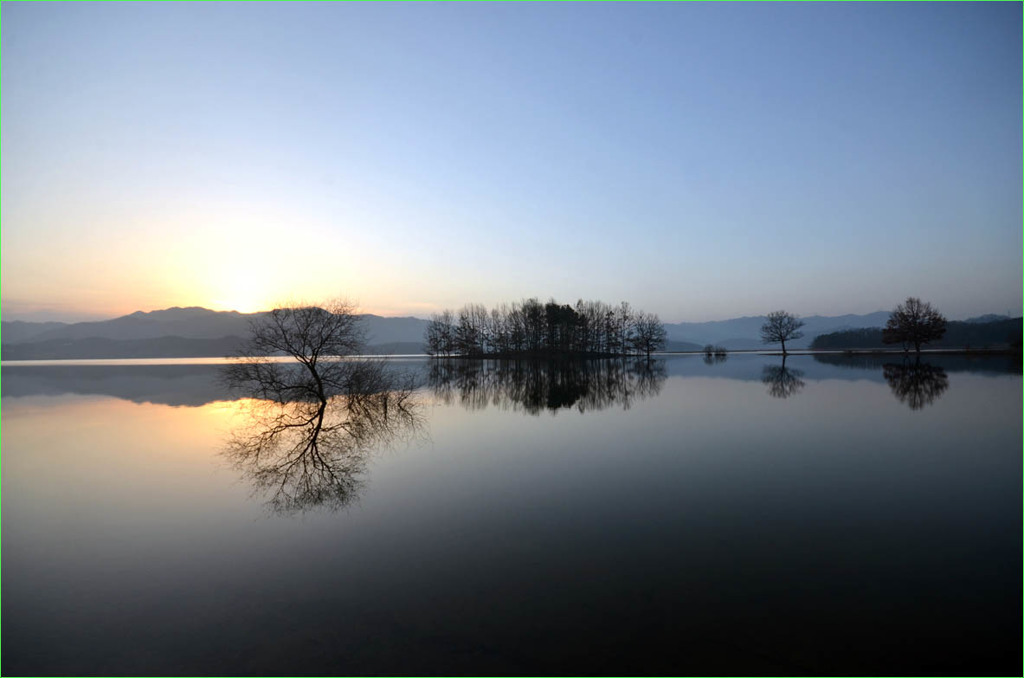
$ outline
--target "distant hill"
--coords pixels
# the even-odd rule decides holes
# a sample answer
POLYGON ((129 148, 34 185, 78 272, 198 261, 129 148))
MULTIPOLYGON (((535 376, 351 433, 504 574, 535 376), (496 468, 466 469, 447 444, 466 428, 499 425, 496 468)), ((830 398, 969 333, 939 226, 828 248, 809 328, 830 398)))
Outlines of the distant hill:
POLYGON ((1008 320, 1012 317, 1008 315, 992 314, 985 314, 980 316, 968 318, 963 322, 972 323, 988 323, 1001 320, 1008 320))
MULTIPOLYGON (((137 312, 110 320, 67 324, 36 334, 30 338, 38 342, 53 340, 73 340, 99 338, 122 340, 153 339, 172 336, 195 339, 207 339, 231 336, 247 336, 249 328, 249 322, 262 314, 244 314, 233 311, 220 312, 198 307, 183 308, 175 307, 170 309, 148 312, 137 312)), ((22 342, 8 338, 8 323, 4 321, 0 330, 3 344, 22 342)))
POLYGON ((52 339, 44 341, 15 344, 4 343, 0 349, 0 356, 4 360, 112 359, 164 358, 173 357, 222 357, 236 352, 244 343, 243 338, 235 336, 211 339, 200 339, 169 336, 160 338, 122 340, 99 337, 72 340, 52 339))
MULTIPOLYGON (((760 338, 760 329, 765 320, 764 316, 749 316, 727 320, 698 323, 666 323, 665 327, 669 339, 703 346, 710 343, 720 345, 731 350, 760 349, 765 347, 760 338)), ((809 316, 801 318, 806 324, 802 329, 805 337, 791 342, 787 341, 787 348, 807 348, 816 335, 851 329, 882 326, 889 317, 889 311, 880 311, 864 315, 849 314, 838 316, 809 316)))
POLYGON ((378 344, 368 344, 366 348, 366 353, 373 355, 425 355, 423 340, 411 342, 393 342, 378 344))
MULTIPOLYGON (((18 321, 3 321, 0 325, 0 336, 3 344, 22 343, 26 341, 71 340, 94 338, 103 338, 119 340, 150 339, 172 336, 196 339, 204 339, 248 335, 250 322, 259 319, 264 313, 243 314, 236 311, 215 311, 199 307, 175 308, 148 312, 137 312, 110 320, 69 324, 61 323, 37 323, 18 321)), ((389 318, 363 313, 362 318, 367 334, 368 343, 378 343, 422 340, 427 321, 410 317, 389 318)))
MULTIPOLYGON (((1003 319, 987 322, 973 321, 948 321, 946 332, 942 339, 927 344, 927 348, 991 348, 1008 348, 1013 345, 1020 346, 1022 331, 1022 318, 1008 319, 997 315, 1003 319)), ((823 334, 815 338, 810 347, 817 350, 873 349, 895 348, 882 342, 882 327, 876 327, 823 334)))
POLYGON ((672 340, 666 340, 664 351, 675 352, 690 352, 702 350, 703 346, 688 342, 672 340))
MULTIPOLYGON (((262 313, 245 314, 234 311, 215 311, 199 307, 176 308, 135 313, 105 321, 73 323, 40 323, 17 321, 3 321, 0 325, 0 355, 5 360, 117 358, 201 357, 225 356, 234 352, 242 345, 242 337, 248 336, 250 323, 261 318, 262 313)), ((427 320, 409 317, 389 318, 364 313, 361 317, 367 336, 367 351, 375 353, 420 353, 427 320)))
POLYGON ((15 321, 3 321, 0 330, 3 343, 18 343, 31 340, 44 333, 66 327, 68 323, 56 322, 37 322, 15 321))

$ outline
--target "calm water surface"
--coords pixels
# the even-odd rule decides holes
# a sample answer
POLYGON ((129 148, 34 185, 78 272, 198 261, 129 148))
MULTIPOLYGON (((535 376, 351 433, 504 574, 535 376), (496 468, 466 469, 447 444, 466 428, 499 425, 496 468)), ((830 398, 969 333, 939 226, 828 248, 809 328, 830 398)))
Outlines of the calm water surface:
POLYGON ((364 423, 380 413, 355 413, 357 442, 319 451, 333 460, 282 469, 281 458, 238 456, 255 434, 252 400, 231 399, 212 364, 3 366, 2 671, 7 674, 674 673, 1017 674, 1021 666, 1021 368, 1006 359, 931 356, 921 365, 895 358, 791 357, 740 355, 715 363, 696 356, 668 357, 649 367, 599 363, 587 366, 396 361, 396 368, 419 374, 416 417, 386 430, 364 423))

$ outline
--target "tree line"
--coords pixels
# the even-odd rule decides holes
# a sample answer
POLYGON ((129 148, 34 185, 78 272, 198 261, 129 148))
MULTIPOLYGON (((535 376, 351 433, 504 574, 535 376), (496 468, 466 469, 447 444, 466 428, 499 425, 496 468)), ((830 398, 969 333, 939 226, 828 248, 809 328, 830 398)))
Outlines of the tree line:
MULTIPOLYGON (((982 349, 1021 348, 1021 317, 1010 319, 998 320, 982 323, 977 322, 949 321, 943 336, 929 344, 935 348, 957 349, 972 348, 982 349)), ((818 335, 811 343, 810 348, 815 350, 860 349, 881 349, 885 347, 884 329, 876 328, 854 329, 818 335)))
POLYGON ((430 316, 425 334, 426 352, 433 357, 571 356, 596 356, 649 355, 665 347, 666 331, 657 315, 632 308, 626 301, 615 306, 599 301, 579 300, 575 306, 558 303, 553 299, 543 304, 536 297, 517 302, 503 303, 490 310, 479 304, 468 304, 457 311, 445 310, 430 316))
MULTIPOLYGON (((872 328, 841 331, 817 336, 810 345, 811 350, 842 348, 875 348, 883 345, 900 344, 906 353, 912 348, 919 354, 921 347, 928 344, 960 347, 1001 345, 1020 350, 1021 342, 1020 319, 985 323, 948 322, 944 316, 929 303, 914 297, 909 297, 892 311, 884 328, 872 328), (947 336, 947 329, 954 329, 952 333, 947 336)), ((768 315, 761 329, 763 343, 782 343, 782 356, 786 355, 785 341, 803 337, 800 328, 805 324, 799 317, 784 311, 776 311, 768 315)))

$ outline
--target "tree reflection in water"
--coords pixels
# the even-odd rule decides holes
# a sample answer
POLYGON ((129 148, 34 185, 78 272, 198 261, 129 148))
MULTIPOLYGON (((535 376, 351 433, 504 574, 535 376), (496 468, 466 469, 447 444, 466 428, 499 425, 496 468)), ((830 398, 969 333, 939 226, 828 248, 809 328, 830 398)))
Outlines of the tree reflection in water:
POLYGON ((912 362, 890 363, 883 365, 883 374, 893 393, 899 401, 905 403, 913 410, 919 410, 931 404, 949 388, 949 380, 943 368, 916 360, 912 362))
POLYGON ((373 452, 410 439, 423 428, 414 395, 414 381, 395 378, 380 361, 353 362, 342 370, 346 375, 344 392, 314 397, 315 388, 302 388, 302 372, 278 370, 273 379, 235 380, 251 399, 242 401, 241 422, 231 433, 224 454, 231 464, 253 483, 255 494, 270 495, 267 504, 272 511, 290 514, 320 508, 333 511, 344 507, 356 498, 363 484, 363 476, 373 452), (286 393, 300 394, 296 400, 282 397, 286 393), (280 379, 280 374, 288 374, 290 379, 280 379), (275 387, 287 382, 287 389, 275 387))
POLYGON ((768 394, 775 398, 785 399, 795 395, 806 385, 802 379, 803 371, 797 369, 787 368, 784 358, 781 365, 767 365, 763 367, 762 381, 767 387, 768 394))
POLYGON ((573 407, 582 413, 617 406, 627 409, 638 399, 644 399, 659 394, 667 375, 664 360, 609 360, 521 361, 499 360, 436 360, 431 362, 428 382, 433 394, 446 404, 458 403, 470 410, 483 409, 490 405, 506 409, 521 410, 535 416, 545 410, 553 412, 573 407))

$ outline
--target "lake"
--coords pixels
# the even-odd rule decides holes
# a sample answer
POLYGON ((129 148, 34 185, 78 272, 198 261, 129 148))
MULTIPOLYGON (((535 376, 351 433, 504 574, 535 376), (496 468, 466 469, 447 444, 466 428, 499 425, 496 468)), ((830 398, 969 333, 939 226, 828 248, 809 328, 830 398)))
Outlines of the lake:
POLYGON ((297 439, 277 449, 265 445, 261 404, 226 392, 216 363, 3 365, 2 668, 4 674, 707 674, 1016 674, 1020 672, 1022 383, 1020 363, 1004 357, 925 356, 920 363, 897 356, 792 355, 740 354, 718 362, 691 355, 662 357, 652 364, 393 361, 393 368, 416 375, 420 384, 406 419, 370 403, 357 408, 334 401, 318 445, 297 439))

